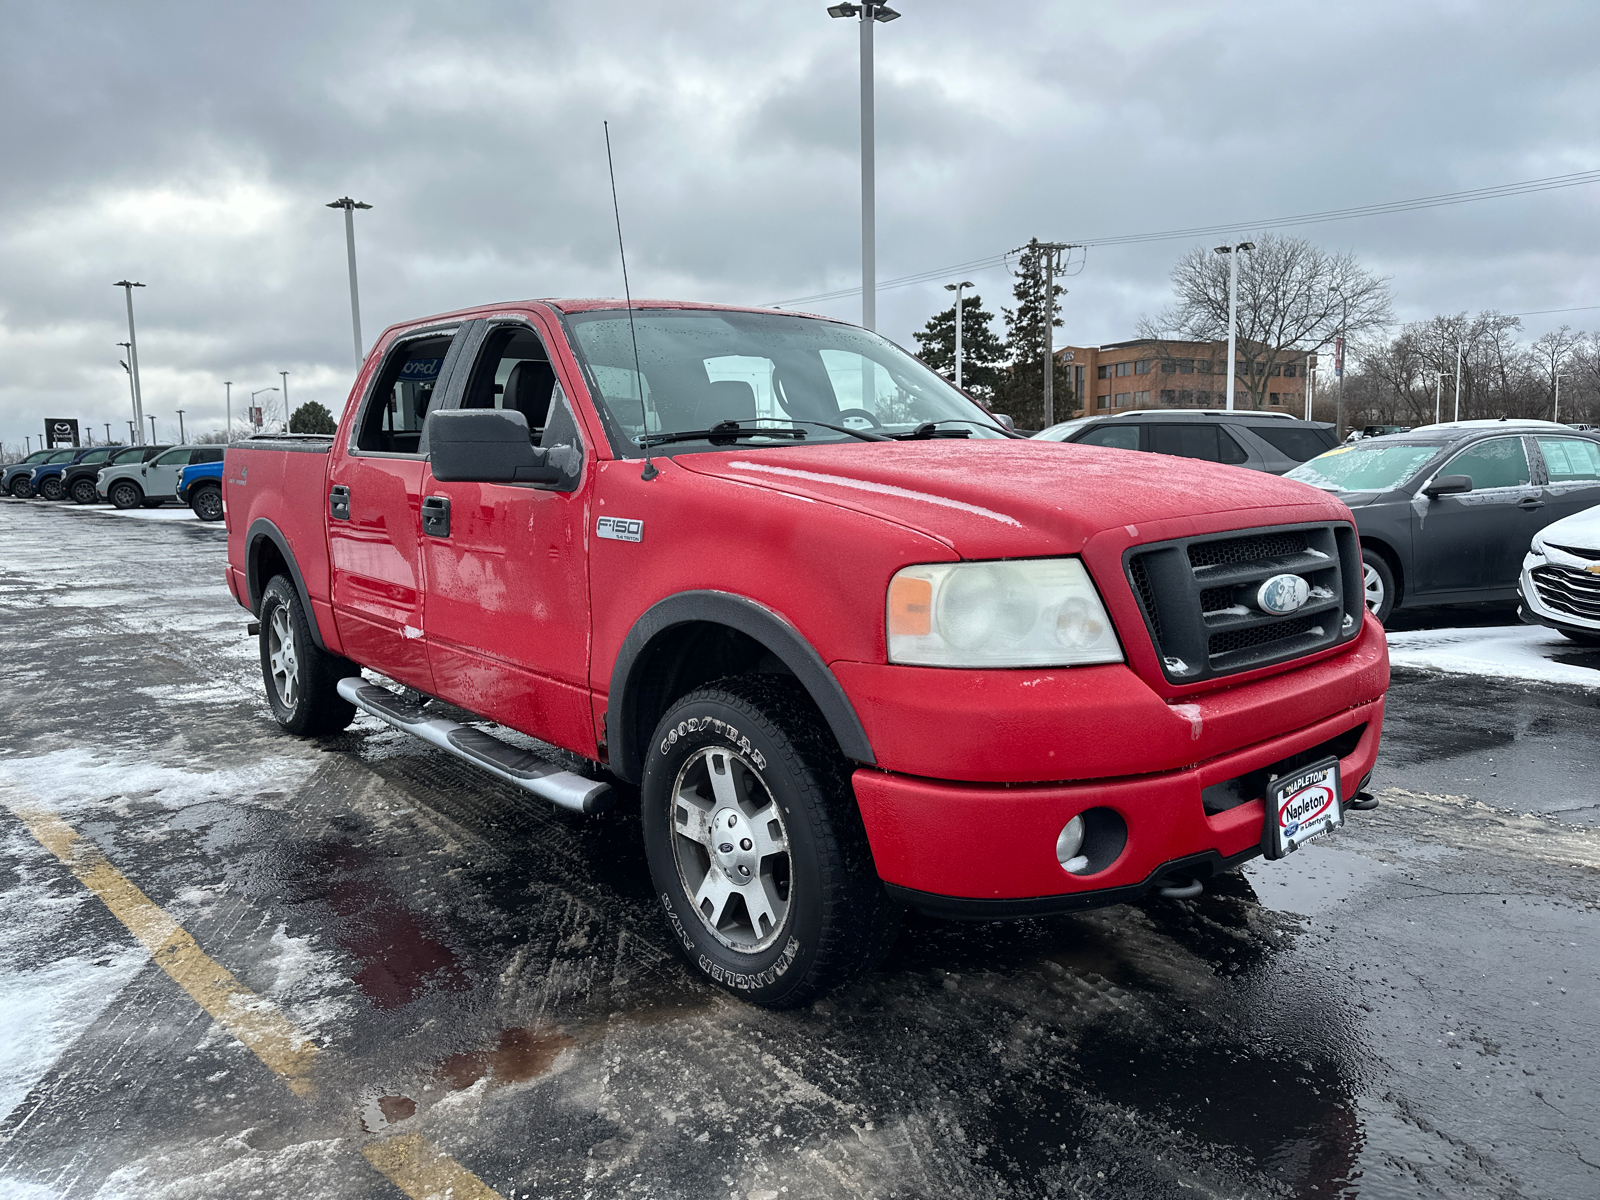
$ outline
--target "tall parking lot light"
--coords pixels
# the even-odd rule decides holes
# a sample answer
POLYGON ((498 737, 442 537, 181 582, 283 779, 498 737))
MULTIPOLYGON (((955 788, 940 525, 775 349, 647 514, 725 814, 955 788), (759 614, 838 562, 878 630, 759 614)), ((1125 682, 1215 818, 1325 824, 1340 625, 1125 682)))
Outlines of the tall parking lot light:
POLYGON ((226 427, 227 441, 231 443, 233 431, 231 412, 231 381, 225 381, 226 396, 225 400, 227 425, 226 427))
POLYGON ((288 395, 287 379, 288 371, 279 371, 282 382, 281 397, 284 402, 285 426, 285 432, 288 432, 288 421, 290 414, 290 403, 288 395))
POLYGON ((1255 249, 1252 242, 1241 242, 1230 246, 1215 247, 1215 253, 1229 255, 1228 326, 1227 369, 1226 382, 1226 409, 1233 412, 1235 405, 1236 307, 1237 273, 1239 253, 1255 249))
POLYGON ((862 326, 870 330, 875 329, 875 115, 873 69, 873 26, 879 22, 887 23, 902 15, 884 3, 868 0, 866 3, 841 3, 829 6, 827 10, 832 18, 860 17, 861 160, 862 194, 862 326))
POLYGON ((185 410, 175 410, 180 422, 180 444, 186 444, 186 440, 184 418, 185 410))
POLYGON ((1450 375, 1440 371, 1435 371, 1436 379, 1435 425, 1439 424, 1442 419, 1442 380, 1450 375))
MULTIPOLYGON (((123 366, 128 376, 130 387, 130 394, 135 423, 140 422, 139 399, 135 384, 133 371, 127 360, 119 360, 119 364, 123 366)), ((120 342, 116 345, 127 350, 131 350, 131 342, 120 342)), ((134 438, 135 444, 138 438, 134 438)))
POLYGON ((1554 404, 1552 416, 1552 422, 1559 422, 1559 403, 1560 383, 1561 379, 1571 377, 1570 373, 1557 373, 1555 377, 1554 386, 1554 404))
POLYGON ((135 426, 141 443, 143 419, 142 402, 142 391, 137 353, 134 316, 131 294, 133 288, 147 286, 142 283, 125 279, 115 284, 125 289, 129 330, 129 338, 128 347, 132 382, 135 426))
POLYGON ((962 311, 962 290, 975 285, 969 281, 963 281, 959 283, 944 285, 946 289, 956 292, 955 311, 955 383, 958 388, 962 388, 963 380, 962 370, 963 350, 962 311))
POLYGON ((347 241, 347 252, 355 358, 358 371, 364 358, 363 340, 361 335, 357 275, 353 222, 353 212, 357 209, 372 209, 371 205, 345 197, 326 204, 326 207, 344 210, 347 241))
POLYGON ((151 440, 150 444, 156 444, 157 440, 156 431, 156 417, 151 414, 148 418, 151 428, 151 440))

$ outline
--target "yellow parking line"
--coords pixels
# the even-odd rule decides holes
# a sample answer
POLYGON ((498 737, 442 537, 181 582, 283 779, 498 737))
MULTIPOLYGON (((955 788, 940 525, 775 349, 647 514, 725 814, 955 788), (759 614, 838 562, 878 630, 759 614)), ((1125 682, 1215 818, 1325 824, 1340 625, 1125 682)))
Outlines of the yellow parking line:
MULTIPOLYGON (((189 934, 106 859, 103 853, 52 812, 18 804, 6 797, 5 805, 39 842, 67 866, 145 946, 154 961, 208 1013, 282 1079, 297 1096, 309 1097, 316 1088, 308 1072, 319 1048, 296 1028, 276 1005, 246 988, 228 970, 204 953, 189 934)), ((498 1193, 419 1134, 405 1134, 364 1146, 361 1153, 412 1200, 501 1200, 498 1193)))
POLYGON ((406 1134, 363 1147, 363 1154, 380 1171, 409 1196, 419 1200, 499 1200, 499 1194, 470 1172, 416 1134, 406 1134))

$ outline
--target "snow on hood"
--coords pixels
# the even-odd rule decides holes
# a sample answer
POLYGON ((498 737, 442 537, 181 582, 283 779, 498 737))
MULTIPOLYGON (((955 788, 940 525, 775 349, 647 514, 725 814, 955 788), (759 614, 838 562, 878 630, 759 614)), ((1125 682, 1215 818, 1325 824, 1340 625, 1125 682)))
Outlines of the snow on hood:
POLYGON ((1541 541, 1574 546, 1581 549, 1600 549, 1600 504, 1552 523, 1544 528, 1540 534, 1541 541))
POLYGON ((1308 485, 1234 467, 1149 453, 1029 440, 941 440, 863 443, 775 449, 736 448, 727 452, 678 455, 677 465, 697 472, 868 512, 941 540, 965 557, 1076 553, 1092 535, 1116 526, 1270 506, 1306 506, 1305 520, 1348 517, 1344 506, 1308 485))

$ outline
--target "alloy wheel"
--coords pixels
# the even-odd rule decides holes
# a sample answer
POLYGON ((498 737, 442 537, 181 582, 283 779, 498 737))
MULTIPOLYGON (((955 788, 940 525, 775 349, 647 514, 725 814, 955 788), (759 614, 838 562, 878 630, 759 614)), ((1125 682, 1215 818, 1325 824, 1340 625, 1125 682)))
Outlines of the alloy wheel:
POLYGON ((744 953, 761 952, 777 941, 789 911, 792 867, 787 832, 781 811, 757 769, 740 754, 715 745, 700 750, 683 764, 672 791, 672 849, 682 887, 706 930, 726 947, 744 953))
POLYGON ((280 605, 273 610, 267 628, 269 672, 278 698, 284 710, 293 711, 300 696, 300 669, 297 652, 297 642, 289 608, 280 605))

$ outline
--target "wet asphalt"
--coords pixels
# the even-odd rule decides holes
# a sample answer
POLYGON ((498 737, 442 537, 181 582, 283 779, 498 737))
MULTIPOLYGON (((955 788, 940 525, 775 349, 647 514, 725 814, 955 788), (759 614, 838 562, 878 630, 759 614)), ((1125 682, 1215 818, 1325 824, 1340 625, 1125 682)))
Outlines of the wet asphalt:
POLYGON ((1316 1197, 1599 1196, 1600 834, 1594 782, 1598 694, 1517 682, 1410 673, 1395 677, 1378 780, 1383 804, 1280 864, 1259 863, 1193 901, 1156 900, 1057 918, 983 927, 911 918, 887 961, 867 979, 798 1014, 753 1010, 702 984, 679 954, 651 902, 634 803, 595 819, 554 811, 365 717, 340 736, 305 742, 280 732, 264 703, 254 643, 222 582, 222 528, 8 500, 0 503, 0 897, 0 1197, 401 1196, 362 1151, 416 1132, 504 1197, 1316 1197), (17 805, 59 814, 218 962, 319 1045, 314 1093, 302 1099, 179 988, 96 898, 12 814, 17 805))

